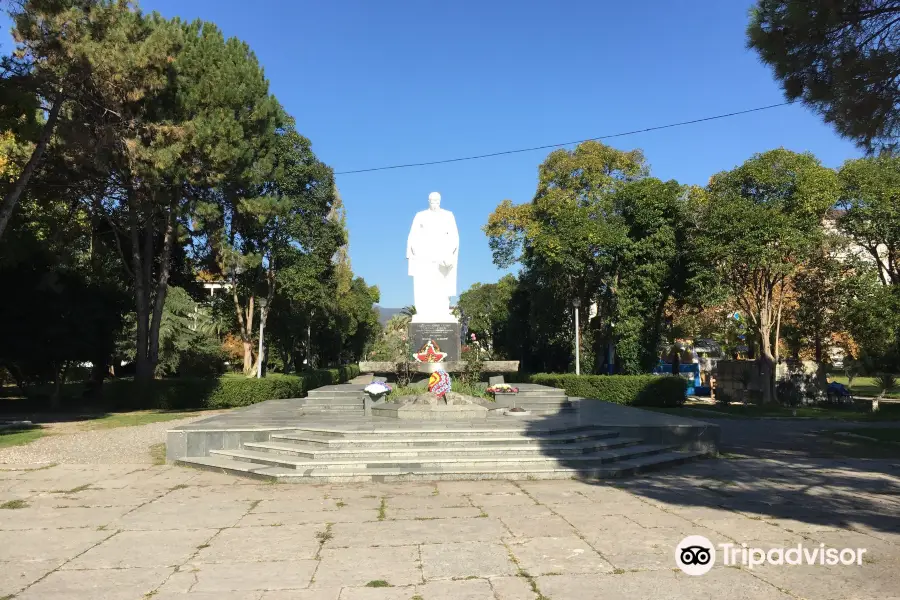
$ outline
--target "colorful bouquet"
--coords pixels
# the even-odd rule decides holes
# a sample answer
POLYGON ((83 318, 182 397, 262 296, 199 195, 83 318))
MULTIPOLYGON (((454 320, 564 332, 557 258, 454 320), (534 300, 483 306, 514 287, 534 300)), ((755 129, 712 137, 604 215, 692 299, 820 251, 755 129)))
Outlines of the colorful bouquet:
POLYGON ((498 394, 512 393, 516 393, 519 391, 518 388, 508 385, 510 384, 496 384, 489 387, 486 390, 487 393, 498 394))
POLYGON ((451 380, 449 375, 446 371, 438 370, 431 374, 428 384, 428 391, 433 393, 439 397, 443 397, 447 392, 451 391, 451 380))
POLYGON ((363 390, 373 398, 379 398, 392 392, 392 389, 390 385, 384 382, 378 381, 368 384, 363 390))

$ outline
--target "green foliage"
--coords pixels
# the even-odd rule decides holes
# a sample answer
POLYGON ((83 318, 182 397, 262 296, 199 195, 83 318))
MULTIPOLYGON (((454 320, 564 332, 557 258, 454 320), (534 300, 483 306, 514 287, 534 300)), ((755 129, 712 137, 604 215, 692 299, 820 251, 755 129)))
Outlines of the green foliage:
POLYGON ((212 378, 184 377, 153 380, 147 384, 129 380, 116 380, 105 383, 102 392, 103 407, 108 410, 162 409, 169 410, 198 409, 219 409, 245 406, 272 399, 297 398, 303 397, 308 391, 322 386, 345 382, 359 374, 358 365, 349 365, 338 368, 309 371, 299 375, 270 374, 261 379, 251 378, 235 375, 212 378))
POLYGON ((462 318, 467 319, 468 330, 476 335, 479 340, 483 340, 487 345, 487 350, 493 353, 498 349, 502 351, 503 342, 506 334, 505 327, 509 320, 509 303, 517 284, 515 276, 507 274, 495 284, 473 283, 469 289, 460 294, 458 301, 457 308, 462 318))
POLYGON ((224 373, 224 357, 220 344, 216 338, 211 335, 211 321, 200 305, 195 302, 183 288, 169 287, 162 315, 160 331, 160 353, 156 371, 158 377, 178 375, 185 376, 212 376, 224 373))
POLYGON ((481 353, 478 348, 471 348, 466 352, 462 352, 462 358, 465 366, 460 378, 463 383, 471 386, 480 383, 484 367, 484 362, 482 358, 481 353))
MULTIPOLYGON (((580 323, 585 333, 586 360, 604 355, 608 342, 614 342, 620 369, 626 373, 648 372, 656 362, 667 304, 699 304, 713 286, 701 285, 693 254, 693 235, 699 190, 648 177, 649 170, 640 151, 622 152, 595 142, 580 144, 574 151, 553 151, 540 167, 538 189, 531 204, 515 206, 506 200, 491 214, 486 229, 497 266, 504 267, 518 260, 525 267, 519 279, 520 293, 507 293, 508 335, 519 339, 510 343, 510 358, 520 358, 528 368, 565 369, 571 365, 574 332, 572 299, 581 299, 580 323), (599 310, 594 323, 587 320, 588 307, 594 302, 599 310)), ((596 358, 591 368, 600 367, 596 358)))
POLYGON ((841 315, 842 321, 859 347, 859 360, 862 372, 873 373, 881 371, 900 372, 900 286, 893 285, 887 286, 880 283, 870 271, 852 280, 857 284, 852 289, 852 296, 848 298, 846 306, 841 315))
POLYGON ((891 373, 881 372, 875 378, 875 382, 880 391, 880 397, 884 397, 892 392, 896 389, 898 381, 897 376, 891 373))
POLYGON ((682 405, 686 398, 687 383, 683 378, 647 375, 585 375, 563 374, 535 374, 527 377, 528 382, 563 389, 568 396, 602 400, 632 406, 676 407, 682 405))
POLYGON ((869 158, 847 161, 838 172, 841 184, 841 203, 845 209, 839 220, 839 227, 857 246, 862 247, 873 262, 874 270, 882 283, 900 285, 900 261, 896 257, 900 256, 900 156, 881 156, 876 158, 869 158))
MULTIPOLYGON (((812 154, 798 154, 782 149, 756 155, 735 169, 715 175, 711 180, 696 243, 698 255, 735 300, 753 335, 761 343, 762 359, 774 365, 776 350, 775 332, 780 328, 785 300, 799 270, 822 249, 824 234, 822 221, 838 200, 839 188, 836 173, 824 167, 812 154)), ((773 368, 765 397, 774 399, 776 393, 773 368)))
POLYGON ((800 100, 835 126, 838 132, 870 151, 895 148, 900 138, 900 88, 896 83, 900 70, 900 6, 892 0, 757 0, 747 32, 750 45, 773 70, 789 100, 800 100))

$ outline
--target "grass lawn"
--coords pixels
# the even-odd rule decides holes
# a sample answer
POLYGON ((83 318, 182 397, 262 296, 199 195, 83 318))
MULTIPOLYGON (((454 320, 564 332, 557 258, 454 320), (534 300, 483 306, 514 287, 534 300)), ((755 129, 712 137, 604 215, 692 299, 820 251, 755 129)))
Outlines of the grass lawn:
MULTIPOLYGON (((880 391, 875 382, 875 378, 871 377, 857 376, 854 380, 851 393, 856 394, 870 396, 878 396, 880 391)), ((835 381, 844 385, 848 385, 848 380, 846 376, 842 375, 833 374, 828 376, 830 380, 835 381)), ((885 395, 891 398, 900 398, 900 388, 885 395)))
POLYGON ((160 443, 154 445, 150 447, 150 452, 152 463, 157 466, 166 464, 166 443, 160 443))
POLYGON ((46 432, 40 428, 22 430, 12 430, 0 431, 0 448, 3 448, 22 445, 29 443, 46 435, 46 432))
POLYGON ((874 438, 880 442, 891 442, 900 443, 900 428, 856 428, 854 429, 846 430, 841 433, 851 433, 856 435, 874 438))
POLYGON ((203 413, 196 411, 172 411, 150 410, 148 411, 139 411, 116 413, 111 413, 96 419, 85 421, 85 425, 87 429, 103 429, 144 425, 152 423, 168 421, 197 416, 199 416, 203 413))
POLYGON ((709 413, 716 413, 717 417, 734 419, 775 418, 809 418, 831 420, 860 421, 887 421, 900 420, 900 405, 882 405, 880 411, 875 413, 825 407, 797 407, 795 416, 790 408, 779 406, 740 405, 735 404, 727 405, 687 405, 677 408, 649 408, 655 411, 679 416, 699 418, 713 416, 709 413))
MULTIPOLYGON (((203 412, 193 411, 174 411, 150 410, 104 414, 98 416, 88 415, 41 415, 47 418, 46 422, 29 429, 24 429, 0 431, 0 448, 25 445, 47 435, 64 435, 85 431, 144 425, 192 417, 201 416, 203 412)), ((164 446, 163 449, 163 463, 157 464, 164 464, 164 446)))
POLYGON ((841 431, 837 430, 820 432, 820 438, 825 443, 824 448, 838 455, 851 458, 894 459, 900 458, 900 428, 859 428, 841 431), (870 438, 876 438, 873 440, 845 435, 844 434, 849 433, 870 438))

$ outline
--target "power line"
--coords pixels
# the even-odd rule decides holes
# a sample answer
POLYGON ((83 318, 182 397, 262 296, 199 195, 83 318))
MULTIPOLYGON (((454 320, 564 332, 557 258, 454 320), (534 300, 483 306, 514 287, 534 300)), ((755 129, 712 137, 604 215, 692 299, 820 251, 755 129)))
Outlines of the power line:
POLYGON ((416 163, 412 163, 336 172, 335 175, 344 175, 387 170, 434 165, 473 160, 513 154, 574 145, 589 141, 596 141, 677 127, 715 120, 777 108, 793 104, 792 100, 782 103, 685 121, 595 137, 575 141, 537 146, 478 155, 416 163))

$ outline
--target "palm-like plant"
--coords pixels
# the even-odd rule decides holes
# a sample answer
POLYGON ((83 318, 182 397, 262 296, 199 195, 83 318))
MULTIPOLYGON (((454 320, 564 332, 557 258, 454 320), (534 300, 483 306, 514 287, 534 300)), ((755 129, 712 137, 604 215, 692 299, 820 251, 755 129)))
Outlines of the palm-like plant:
POLYGON ((880 391, 879 398, 884 398, 889 393, 896 389, 898 381, 897 376, 891 373, 883 372, 875 376, 875 381, 880 391))
POLYGON ((880 391, 879 395, 872 401, 872 411, 876 413, 879 409, 879 402, 889 393, 896 389, 897 385, 897 378, 894 374, 886 372, 882 372, 875 376, 875 382, 880 391))

